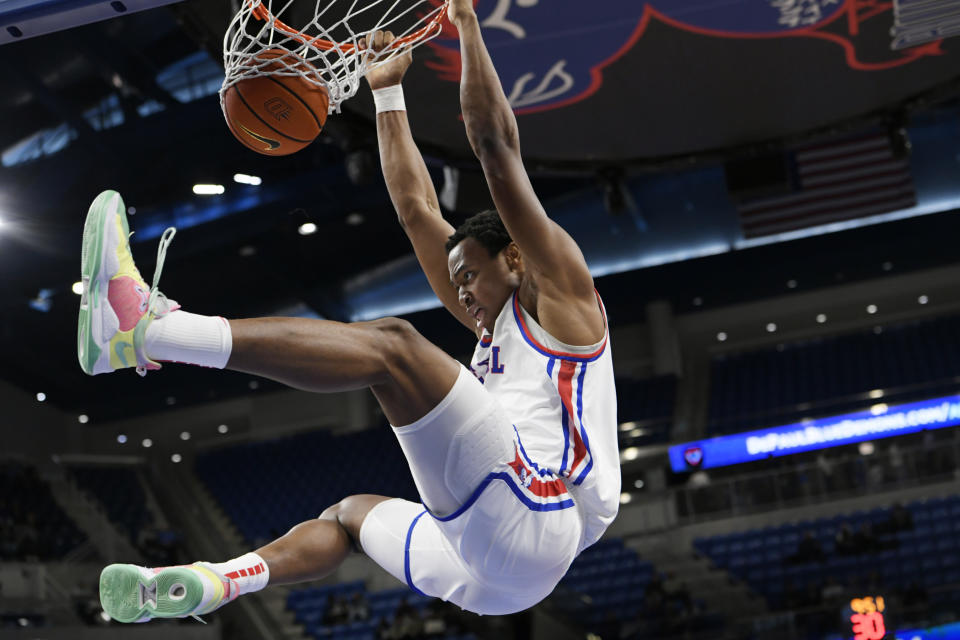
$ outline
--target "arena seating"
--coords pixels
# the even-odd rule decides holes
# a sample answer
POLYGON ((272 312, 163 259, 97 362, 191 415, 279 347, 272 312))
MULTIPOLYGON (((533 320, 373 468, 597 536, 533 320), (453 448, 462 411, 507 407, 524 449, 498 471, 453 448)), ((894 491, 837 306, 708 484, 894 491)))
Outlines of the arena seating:
POLYGON ((49 488, 38 475, 33 467, 13 461, 0 462, 0 560, 21 560, 33 558, 45 561, 58 559, 85 541, 85 536, 57 505, 49 488))
MULTIPOLYGON (((423 618, 433 599, 416 593, 405 587, 383 591, 368 593, 362 580, 344 583, 299 589, 290 592, 287 599, 287 608, 294 613, 296 622, 303 625, 308 635, 320 640, 376 640, 378 627, 393 621, 395 613, 404 601, 423 618), (328 624, 325 615, 331 602, 338 597, 348 601, 359 593, 367 602, 369 615, 363 620, 338 624, 328 624)), ((441 640, 476 640, 471 633, 446 632, 430 636, 441 640)))
POLYGON ((117 525, 135 544, 142 528, 152 523, 153 518, 146 505, 146 496, 134 469, 125 467, 72 467, 71 472, 79 487, 103 506, 110 521, 117 525))
POLYGON ((960 609, 960 495, 917 502, 906 505, 912 523, 907 527, 892 527, 890 523, 893 510, 890 506, 836 516, 699 539, 695 541, 695 547, 720 567, 746 582, 752 589, 766 598, 771 608, 782 608, 790 603, 790 590, 815 589, 818 593, 827 580, 832 578, 841 586, 851 590, 881 588, 891 593, 901 591, 913 582, 930 592, 931 604, 940 599, 953 610, 960 609), (865 523, 869 525, 867 544, 845 552, 837 547, 837 533, 845 523, 856 536, 865 523), (796 558, 801 537, 808 532, 812 534, 822 552, 822 559, 796 558))
POLYGON ((808 416, 840 413, 864 408, 867 392, 874 389, 888 390, 884 402, 905 401, 956 392, 956 376, 960 369, 960 317, 948 317, 886 327, 879 333, 869 329, 846 335, 816 339, 714 358, 712 365, 708 435, 736 432, 794 422, 808 416))
POLYGON ((651 445, 668 441, 673 420, 674 407, 677 384, 677 379, 673 374, 645 379, 617 378, 618 419, 619 423, 634 422, 641 432, 636 435, 631 435, 632 430, 619 432, 619 447, 651 445))
POLYGON ((197 459, 196 472, 250 544, 260 543, 278 537, 300 522, 315 518, 327 507, 350 495, 361 493, 379 494, 420 501, 402 453, 389 427, 385 426, 335 437, 326 431, 308 433, 270 441, 228 447, 203 454, 197 459))
POLYGON ((570 601, 571 613, 587 626, 596 626, 609 617, 622 621, 635 616, 639 610, 648 586, 653 578, 655 569, 652 564, 641 560, 634 550, 625 548, 621 539, 604 539, 585 550, 573 563, 559 586, 587 598, 578 598, 570 601))

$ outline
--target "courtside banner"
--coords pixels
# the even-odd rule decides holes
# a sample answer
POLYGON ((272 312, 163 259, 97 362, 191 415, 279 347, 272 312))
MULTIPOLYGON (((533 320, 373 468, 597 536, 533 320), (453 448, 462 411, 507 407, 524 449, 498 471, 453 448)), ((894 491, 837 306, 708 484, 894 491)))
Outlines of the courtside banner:
POLYGON ((788 425, 718 437, 706 440, 670 446, 669 455, 672 469, 677 472, 731 465, 882 438, 953 426, 960 424, 960 395, 956 395, 888 407, 881 403, 863 411, 806 421, 788 425))

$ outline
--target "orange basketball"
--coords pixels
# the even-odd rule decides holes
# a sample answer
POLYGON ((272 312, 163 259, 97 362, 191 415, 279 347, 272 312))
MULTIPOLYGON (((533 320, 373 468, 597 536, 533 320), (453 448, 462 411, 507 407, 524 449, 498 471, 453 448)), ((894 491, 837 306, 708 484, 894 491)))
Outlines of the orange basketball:
MULTIPOLYGON (((229 87, 224 96, 224 111, 227 123, 232 133, 242 144, 259 153, 272 156, 289 155, 309 145, 319 134, 327 118, 329 97, 325 88, 316 85, 299 76, 264 75, 243 79, 229 87)), ((286 65, 278 60, 261 67, 261 72, 268 73, 290 67, 319 78, 315 68, 294 53, 281 49, 270 49, 260 52, 250 64, 259 66, 263 61, 283 58, 286 65)))

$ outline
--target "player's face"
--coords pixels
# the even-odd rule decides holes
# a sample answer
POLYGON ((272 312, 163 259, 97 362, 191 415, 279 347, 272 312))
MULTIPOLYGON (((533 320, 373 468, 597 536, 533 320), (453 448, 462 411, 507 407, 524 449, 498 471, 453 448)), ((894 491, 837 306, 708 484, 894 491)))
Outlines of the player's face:
POLYGON ((472 238, 466 238, 450 251, 448 258, 448 265, 451 281, 458 291, 459 301, 475 321, 478 328, 482 327, 492 332, 497 316, 509 297, 519 285, 522 274, 522 266, 515 245, 510 245, 495 256, 490 256, 486 248, 472 238))

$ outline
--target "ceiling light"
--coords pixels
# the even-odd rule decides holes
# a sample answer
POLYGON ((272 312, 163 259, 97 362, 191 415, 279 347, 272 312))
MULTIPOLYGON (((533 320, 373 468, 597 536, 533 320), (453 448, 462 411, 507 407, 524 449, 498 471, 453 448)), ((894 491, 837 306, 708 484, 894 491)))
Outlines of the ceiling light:
POLYGON ((365 221, 365 217, 361 213, 357 212, 353 212, 348 215, 345 220, 346 224, 353 226, 357 226, 361 224, 365 221))
POLYGON ((728 337, 726 333, 724 332, 719 332, 717 335, 717 340, 721 342, 726 341, 728 337))
POLYGON ((879 403, 871 406, 870 409, 871 414, 875 416, 885 414, 888 410, 888 405, 884 403, 879 403))
POLYGON ((233 176, 233 180, 238 183, 250 185, 255 186, 259 186, 262 182, 261 178, 257 176, 248 175, 246 174, 238 173, 233 176))
POLYGON ((639 448, 635 447, 628 447, 621 452, 621 460, 625 461, 629 461, 634 460, 639 456, 639 448))
POLYGON ((631 494, 626 492, 622 492, 620 496, 620 503, 622 504, 626 504, 630 502, 631 502, 632 498, 631 494))
POLYGON ((883 330, 882 326, 875 326, 873 329, 873 333, 876 335, 880 335, 883 331, 883 330))
POLYGON ((928 304, 929 300, 928 296, 924 295, 920 295, 918 298, 918 303, 922 305, 928 304))
POLYGON ((36 398, 38 402, 44 402, 46 399, 46 394, 43 392, 39 392, 36 394, 36 398))
POLYGON ((773 333, 777 330, 777 326, 776 324, 771 322, 766 325, 766 328, 767 332, 773 333))
POLYGON ((645 485, 644 481, 642 479, 638 479, 634 481, 634 487, 638 489, 642 489, 645 485))
POLYGON ((83 282, 78 282, 73 283, 71 288, 72 292, 78 295, 82 295, 84 290, 83 282))
POLYGON ((180 439, 184 441, 188 441, 189 440, 191 436, 190 432, 186 431, 184 431, 180 433, 180 439))
POLYGON ((875 451, 875 445, 871 442, 863 442, 859 444, 859 453, 863 456, 867 456, 872 455, 875 451))
POLYGON ((304 236, 314 234, 317 230, 317 225, 311 222, 309 222, 301 225, 298 229, 298 233, 304 236))
POLYGON ((821 324, 826 322, 827 321, 827 317, 825 314, 821 313, 816 316, 816 322, 821 324))
POLYGON ((644 435, 644 430, 640 428, 636 428, 629 432, 629 437, 634 438, 644 435))
POLYGON ((134 215, 138 212, 137 211, 136 207, 132 206, 128 206, 127 210, 127 214, 134 215))
POLYGON ((148 448, 152 447, 153 444, 152 439, 148 438, 144 438, 142 441, 142 445, 144 448, 148 448))
POLYGON ((227 425, 226 424, 222 424, 218 426, 218 432, 222 434, 226 434, 227 433, 229 429, 227 425))
POLYGON ((223 185, 211 184, 195 184, 193 187, 193 193, 197 195, 219 195, 224 193, 225 189, 223 185))
POLYGON ((123 434, 119 434, 117 437, 117 442, 121 444, 125 444, 127 441, 127 436, 123 434))
POLYGON ((787 281, 786 286, 791 289, 792 289, 796 288, 798 283, 795 279, 791 279, 787 281))
POLYGON ((885 271, 890 271, 892 270, 893 266, 892 262, 887 261, 882 264, 882 269, 885 271))
POLYGON ((872 399, 878 399, 884 397, 884 391, 881 389, 874 389, 869 392, 868 396, 872 399))
POLYGON ((692 302, 694 306, 700 307, 703 303, 703 299, 699 296, 694 298, 692 302))
POLYGON ((871 304, 866 307, 867 314, 875 314, 877 311, 877 306, 873 304, 871 304))
POLYGON ((248 386, 251 390, 255 390, 259 388, 259 382, 256 380, 251 380, 248 382, 248 386))
POLYGON ((171 457, 171 461, 174 463, 178 463, 182 461, 182 456, 178 453, 173 453, 171 457))
POLYGON ((89 418, 86 414, 82 414, 78 416, 78 422, 81 424, 87 424, 89 420, 89 418))

